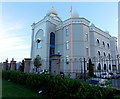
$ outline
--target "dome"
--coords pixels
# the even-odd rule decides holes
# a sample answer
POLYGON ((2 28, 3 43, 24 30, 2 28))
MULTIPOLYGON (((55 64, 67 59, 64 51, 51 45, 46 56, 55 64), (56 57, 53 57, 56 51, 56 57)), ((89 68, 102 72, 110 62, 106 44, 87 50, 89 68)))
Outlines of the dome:
POLYGON ((73 11, 72 18, 79 18, 79 15, 77 11, 73 11))
POLYGON ((56 10, 55 11, 54 7, 53 7, 49 9, 47 13, 47 15, 53 14, 57 16, 58 14, 56 10))

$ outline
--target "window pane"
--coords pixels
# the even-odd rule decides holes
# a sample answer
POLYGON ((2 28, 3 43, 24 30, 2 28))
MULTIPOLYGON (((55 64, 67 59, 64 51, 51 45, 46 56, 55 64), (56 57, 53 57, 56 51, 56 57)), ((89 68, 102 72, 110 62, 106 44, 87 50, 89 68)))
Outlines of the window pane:
POLYGON ((69 34, 68 29, 69 28, 65 29, 66 36, 70 35, 69 34))
POLYGON ((42 44, 41 40, 37 40, 37 49, 42 47, 42 44))
POLYGON ((86 48, 86 56, 89 56, 89 50, 90 49, 86 48))
POLYGON ((85 36, 87 42, 88 40, 88 33, 86 33, 86 38, 85 36))
POLYGON ((52 31, 50 34, 50 55, 53 55, 55 52, 55 35, 52 31))
POLYGON ((70 42, 66 41, 66 50, 70 49, 69 48, 69 43, 70 42))

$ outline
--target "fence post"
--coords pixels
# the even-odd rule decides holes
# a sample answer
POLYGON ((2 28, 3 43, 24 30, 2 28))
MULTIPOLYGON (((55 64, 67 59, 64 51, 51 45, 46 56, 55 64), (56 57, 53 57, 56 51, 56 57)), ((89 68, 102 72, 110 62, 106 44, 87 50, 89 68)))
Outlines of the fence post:
POLYGON ((8 63, 7 62, 3 62, 3 70, 8 70, 8 63))
POLYGON ((60 74, 60 59, 61 55, 55 54, 53 55, 51 55, 52 60, 51 63, 51 73, 56 75, 59 74, 60 74))
POLYGON ((24 58, 24 71, 25 73, 29 73, 30 71, 31 58, 24 58))
POLYGON ((11 63, 11 68, 9 68, 13 71, 17 70, 16 69, 16 61, 12 60, 11 63))

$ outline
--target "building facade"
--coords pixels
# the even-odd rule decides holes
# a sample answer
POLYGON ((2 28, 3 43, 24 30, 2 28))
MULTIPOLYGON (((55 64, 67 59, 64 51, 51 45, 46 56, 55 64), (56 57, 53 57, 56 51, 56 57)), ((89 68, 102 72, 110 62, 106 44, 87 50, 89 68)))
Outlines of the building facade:
MULTIPOLYGON (((102 59, 107 59, 116 58, 117 54, 118 54, 117 43, 117 38, 110 35, 109 33, 102 30, 97 27, 93 24, 89 23, 91 22, 85 18, 79 17, 79 15, 76 11, 72 13, 72 17, 64 21, 61 20, 58 15, 57 11, 52 7, 41 21, 32 24, 32 38, 31 55, 32 61, 39 54, 42 60, 42 64, 41 69, 45 69, 50 70, 51 68, 51 63, 52 55, 56 55, 54 54, 60 55, 60 71, 63 72, 83 72, 81 71, 87 70, 87 65, 84 68, 84 62, 82 62, 82 58, 88 59, 89 58, 97 58, 98 61, 96 62, 93 61, 95 70, 105 70, 112 71, 113 67, 111 66, 115 66, 116 70, 118 69, 118 65, 116 65, 113 61, 99 62, 100 57, 102 57, 102 59)), ((31 68, 31 72, 34 67, 32 62, 31 68)), ((86 60, 85 64, 88 64, 86 60)))
POLYGON ((120 0, 118 3, 118 51, 120 55, 120 0))

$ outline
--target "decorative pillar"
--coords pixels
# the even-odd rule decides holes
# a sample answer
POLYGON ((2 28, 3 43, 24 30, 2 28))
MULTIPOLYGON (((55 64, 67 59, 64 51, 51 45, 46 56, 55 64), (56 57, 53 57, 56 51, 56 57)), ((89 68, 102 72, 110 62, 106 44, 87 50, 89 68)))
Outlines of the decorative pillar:
POLYGON ((53 74, 57 74, 55 75, 60 74, 60 57, 61 55, 54 54, 56 55, 51 55, 51 60, 52 58, 51 63, 51 73, 53 74))
POLYGON ((3 62, 3 70, 8 70, 8 63, 7 62, 3 62))
POLYGON ((30 71, 31 58, 25 58, 24 61, 24 71, 25 73, 29 73, 30 71))
POLYGON ((31 57, 33 57, 33 51, 34 39, 34 33, 35 23, 34 23, 30 26, 32 27, 32 31, 31 44, 31 57))
POLYGON ((13 71, 17 70, 16 69, 16 61, 12 60, 11 63, 11 68, 9 68, 13 71))
POLYGON ((2 67, 3 63, 0 63, 0 70, 2 70, 2 69, 3 65, 2 67))

